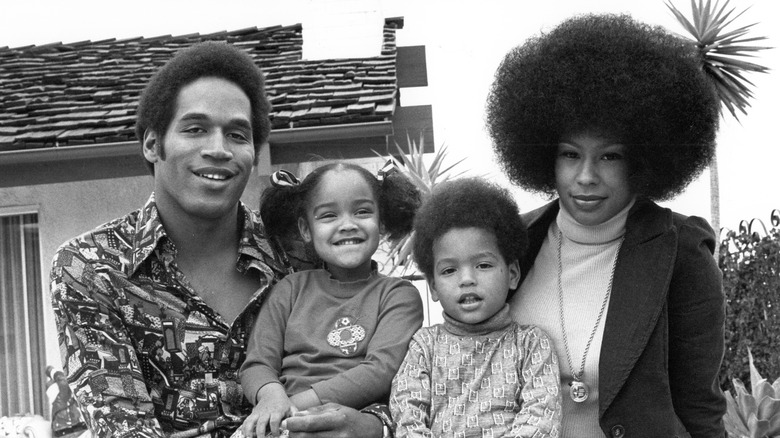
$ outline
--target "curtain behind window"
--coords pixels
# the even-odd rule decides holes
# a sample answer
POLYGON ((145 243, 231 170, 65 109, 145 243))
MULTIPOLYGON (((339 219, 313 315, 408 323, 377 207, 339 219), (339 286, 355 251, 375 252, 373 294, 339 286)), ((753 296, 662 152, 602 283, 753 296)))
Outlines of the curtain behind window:
POLYGON ((44 384, 43 341, 43 298, 40 269, 41 265, 37 213, 8 216, 0 216, 0 415, 8 415, 32 413, 44 415, 48 413, 44 408, 45 390, 44 384))

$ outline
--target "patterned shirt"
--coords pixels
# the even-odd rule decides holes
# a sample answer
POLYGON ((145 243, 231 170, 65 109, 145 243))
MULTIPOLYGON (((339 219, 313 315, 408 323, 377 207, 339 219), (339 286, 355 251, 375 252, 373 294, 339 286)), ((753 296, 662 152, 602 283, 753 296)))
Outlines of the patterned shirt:
POLYGON ((414 335, 405 359, 393 381, 390 405, 393 420, 396 424, 395 437, 453 437, 458 438, 473 437, 488 438, 511 437, 555 437, 559 435, 561 415, 561 400, 557 357, 546 334, 536 327, 519 325, 510 319, 507 305, 498 314, 477 325, 464 324, 445 316, 445 324, 422 328, 414 335))
POLYGON ((243 204, 239 205, 243 226, 236 267, 240 272, 257 278, 262 285, 231 326, 201 299, 176 265, 176 248, 163 229, 153 194, 143 208, 99 227, 68 242, 59 248, 53 262, 51 291, 64 367, 72 388, 94 437, 123 436, 163 436, 178 431, 190 431, 189 437, 212 431, 214 435, 229 434, 251 410, 239 384, 238 371, 244 359, 245 343, 266 290, 287 272, 286 264, 277 258, 266 240, 260 218, 243 204))

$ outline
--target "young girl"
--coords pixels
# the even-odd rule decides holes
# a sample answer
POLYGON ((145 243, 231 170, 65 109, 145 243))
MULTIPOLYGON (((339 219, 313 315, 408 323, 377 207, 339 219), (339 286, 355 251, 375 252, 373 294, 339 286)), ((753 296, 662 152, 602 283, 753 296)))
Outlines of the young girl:
POLYGON ((497 437, 557 437, 560 427, 561 397, 559 391, 559 372, 556 354, 546 334, 536 327, 519 325, 512 321, 506 299, 509 291, 516 288, 520 280, 519 260, 527 248, 527 235, 517 207, 508 191, 477 178, 449 181, 438 186, 420 210, 415 220, 414 259, 427 280, 434 300, 442 302, 445 323, 423 328, 414 335, 406 357, 393 382, 390 403, 396 437, 464 436, 497 437))
MULTIPOLYGON (((333 163, 315 169, 299 186, 289 173, 275 175, 285 183, 276 185, 264 194, 264 213, 278 218, 295 217, 302 239, 319 259, 323 268, 303 271, 288 275, 273 288, 260 312, 248 342, 247 357, 241 369, 241 384, 247 399, 257 405, 242 427, 245 436, 265 435, 268 427, 272 435, 279 435, 281 421, 296 411, 331 402, 358 409, 387 400, 391 381, 403 358, 412 334, 423 324, 422 304, 418 290, 408 281, 380 275, 372 258, 383 233, 392 240, 409 233, 420 198, 419 192, 401 173, 393 170, 376 177, 362 167, 345 163, 333 163)), ((277 224, 270 231, 284 233, 285 227, 277 224)))

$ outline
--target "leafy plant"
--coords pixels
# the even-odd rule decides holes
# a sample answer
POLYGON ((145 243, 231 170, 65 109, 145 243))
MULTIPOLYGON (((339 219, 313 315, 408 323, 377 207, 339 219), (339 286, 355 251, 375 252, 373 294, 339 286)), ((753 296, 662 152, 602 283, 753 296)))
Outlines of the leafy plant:
POLYGON ((745 44, 768 39, 764 37, 746 37, 747 33, 756 23, 740 27, 734 30, 726 31, 727 27, 746 11, 746 9, 732 17, 735 9, 726 10, 729 4, 728 0, 720 7, 717 1, 691 0, 692 20, 688 20, 673 4, 667 3, 668 7, 682 26, 692 35, 703 58, 704 69, 714 82, 720 100, 733 116, 737 118, 737 110, 747 115, 746 108, 750 106, 748 100, 753 97, 750 87, 755 85, 745 77, 745 72, 766 72, 768 68, 743 59, 754 57, 756 52, 770 48, 745 44))
POLYGON ((749 376, 747 354, 749 348, 756 367, 767 374, 780 376, 780 351, 777 347, 780 343, 780 211, 774 210, 772 216, 772 228, 760 227, 760 233, 750 225, 761 223, 757 218, 749 223, 743 221, 739 231, 728 231, 722 242, 719 265, 723 273, 723 288, 726 300, 726 311, 725 334, 726 350, 721 371, 720 383, 724 388, 728 386, 732 378, 745 379, 749 376))
MULTIPOLYGON (((420 191, 422 195, 423 203, 437 184, 451 178, 459 176, 462 172, 455 175, 449 175, 453 168, 466 159, 460 160, 453 164, 445 167, 444 162, 447 155, 447 148, 443 145, 432 155, 430 164, 425 166, 424 139, 422 133, 418 142, 414 141, 407 135, 408 155, 398 143, 395 144, 401 164, 398 169, 410 179, 420 191)), ((390 268, 388 276, 400 269, 399 276, 407 275, 412 265, 411 257, 414 235, 414 231, 407 236, 397 242, 390 244, 386 251, 388 259, 387 264, 390 268)))
POLYGON ((759 438, 780 436, 780 377, 770 385, 766 379, 762 378, 754 364, 753 357, 748 348, 748 354, 752 392, 748 392, 741 380, 734 378, 733 383, 735 397, 730 392, 726 392, 727 408, 727 413, 724 417, 724 423, 729 437, 742 438, 759 438))

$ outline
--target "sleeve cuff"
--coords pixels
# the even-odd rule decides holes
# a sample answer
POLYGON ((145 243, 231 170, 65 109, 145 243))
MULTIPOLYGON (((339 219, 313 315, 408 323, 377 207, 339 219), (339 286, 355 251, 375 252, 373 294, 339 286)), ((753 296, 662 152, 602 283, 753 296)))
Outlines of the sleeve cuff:
POLYGON ((373 415, 380 419, 383 425, 383 433, 382 438, 394 438, 393 427, 393 423, 388 405, 382 404, 374 404, 360 410, 361 413, 365 413, 373 415))

